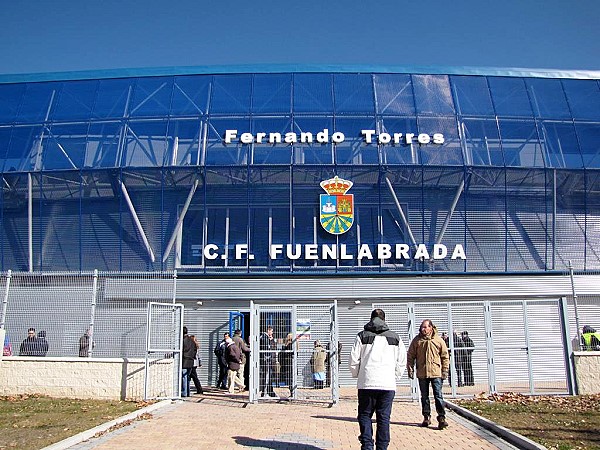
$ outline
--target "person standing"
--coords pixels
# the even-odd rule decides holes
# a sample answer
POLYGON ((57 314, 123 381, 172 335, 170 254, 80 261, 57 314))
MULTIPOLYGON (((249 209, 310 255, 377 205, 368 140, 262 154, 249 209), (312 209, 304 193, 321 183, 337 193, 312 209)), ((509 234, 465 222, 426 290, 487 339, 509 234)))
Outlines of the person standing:
POLYGON ((37 341, 36 344, 36 355, 34 356, 40 356, 45 357, 47 354, 49 347, 48 340, 47 342, 46 335, 46 331, 40 331, 38 335, 37 341))
POLYGON ((289 387, 290 395, 293 395, 294 388, 293 384, 294 362, 294 348, 293 344, 295 339, 293 333, 288 333, 283 341, 283 345, 278 358, 280 366, 280 381, 289 387))
POLYGON ((592 327, 588 325, 585 325, 582 330, 581 338, 583 342, 583 349, 586 350, 596 351, 600 351, 600 332, 598 332, 592 327))
POLYGON ((445 411, 442 393, 443 380, 448 376, 449 362, 448 350, 446 344, 438 335, 435 327, 431 320, 427 319, 420 324, 420 332, 412 341, 408 349, 407 362, 407 369, 409 378, 413 379, 415 367, 420 389, 423 420, 421 426, 426 427, 431 424, 431 408, 429 396, 429 385, 432 386, 438 422, 438 429, 442 430, 448 426, 445 417, 445 411))
POLYGON ((92 350, 95 346, 95 343, 93 342, 91 329, 88 328, 83 335, 79 338, 79 357, 90 357, 90 347, 92 350))
POLYGON ((458 387, 462 387, 464 384, 464 370, 465 356, 464 343, 461 337, 457 331, 453 332, 454 353, 455 357, 454 361, 457 377, 458 387))
POLYGON ((237 375, 245 387, 245 367, 247 360, 246 354, 250 353, 250 348, 246 343, 241 335, 241 329, 236 329, 232 338, 234 342, 240 350, 241 354, 241 358, 240 367, 237 375))
POLYGON ((182 360, 182 376, 181 397, 190 397, 190 376, 193 368, 197 350, 196 344, 188 333, 188 329, 184 325, 183 330, 183 337, 182 360))
POLYGON ((222 340, 215 346, 214 353, 217 358, 219 369, 217 384, 217 389, 227 389, 227 382, 228 366, 226 358, 226 351, 227 345, 226 340, 231 337, 228 332, 225 332, 222 340))
POLYGON ((20 345, 19 356, 37 356, 38 352, 37 347, 37 342, 36 331, 33 327, 28 329, 27 338, 24 339, 20 345))
POLYGON ((472 339, 468 336, 468 331, 464 330, 462 333, 462 338, 464 346, 464 354, 463 358, 464 370, 464 384, 467 386, 474 386, 474 379, 472 363, 472 354, 474 350, 474 343, 472 339))
POLYGON ((273 327, 269 325, 259 338, 260 352, 259 358, 260 366, 260 395, 265 396, 265 390, 268 396, 276 397, 273 387, 275 370, 277 345, 273 335, 273 327))
POLYGON ((372 422, 372 415, 376 414, 377 429, 376 434, 376 449, 381 450, 387 449, 390 441, 390 419, 393 401, 396 389, 396 383, 403 374, 406 362, 406 349, 404 343, 398 335, 390 330, 385 321, 385 312, 380 309, 374 309, 371 314, 371 320, 364 326, 364 330, 358 333, 350 353, 349 366, 352 376, 357 379, 358 397, 358 420, 360 431, 359 439, 362 450, 370 450, 374 448, 372 422))
POLYGON ((326 368, 327 352, 321 344, 320 340, 315 340, 313 353, 311 359, 312 372, 313 374, 314 389, 323 389, 326 376, 326 368))

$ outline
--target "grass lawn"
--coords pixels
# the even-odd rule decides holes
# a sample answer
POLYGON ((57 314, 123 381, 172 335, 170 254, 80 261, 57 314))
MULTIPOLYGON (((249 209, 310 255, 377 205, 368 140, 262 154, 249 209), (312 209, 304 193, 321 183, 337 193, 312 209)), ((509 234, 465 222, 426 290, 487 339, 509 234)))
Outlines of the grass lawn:
POLYGON ((459 405, 481 416, 493 421, 551 449, 563 450, 572 449, 600 449, 600 394, 593 395, 564 397, 560 396, 526 396, 519 394, 482 395, 472 399, 455 401, 459 405))
POLYGON ((61 398, 53 398, 36 395, 21 395, 17 396, 0 397, 0 449, 39 449, 86 430, 134 411, 148 404, 122 401, 90 400, 84 400, 61 398))

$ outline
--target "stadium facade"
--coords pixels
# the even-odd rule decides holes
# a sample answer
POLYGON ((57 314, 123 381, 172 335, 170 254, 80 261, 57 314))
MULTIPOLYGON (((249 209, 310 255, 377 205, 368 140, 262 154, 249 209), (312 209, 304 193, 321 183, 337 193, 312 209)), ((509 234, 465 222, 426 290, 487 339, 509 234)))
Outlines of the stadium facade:
MULTIPOLYGON (((544 363, 556 348, 563 349, 559 299, 566 299, 572 336, 576 336, 572 296, 576 285, 582 320, 597 322, 600 300, 600 90, 599 72, 397 68, 377 67, 229 67, 0 76, 0 168, 2 172, 0 258, 1 271, 80 274, 96 270, 114 273, 177 273, 176 301, 186 305, 186 321, 207 341, 205 356, 234 311, 248 324, 251 305, 285 312, 281 333, 312 321, 313 337, 329 338, 316 334, 317 304, 337 303, 335 315, 343 350, 347 348, 375 305, 384 307, 406 341, 413 335, 417 321, 431 316, 443 331, 469 330, 481 357, 476 368, 478 378, 492 379, 485 354, 495 349, 498 360, 505 356, 507 373, 514 370, 511 359, 529 367, 531 390, 536 364, 544 363), (497 323, 495 344, 486 334, 485 320, 497 323), (575 273, 573 286, 567 272, 571 267, 575 273)), ((105 356, 127 356, 123 345, 118 355, 105 350, 105 356)), ((340 369, 341 381, 350 382, 346 369, 340 369)), ((565 370, 565 362, 559 357, 557 371, 565 370)))

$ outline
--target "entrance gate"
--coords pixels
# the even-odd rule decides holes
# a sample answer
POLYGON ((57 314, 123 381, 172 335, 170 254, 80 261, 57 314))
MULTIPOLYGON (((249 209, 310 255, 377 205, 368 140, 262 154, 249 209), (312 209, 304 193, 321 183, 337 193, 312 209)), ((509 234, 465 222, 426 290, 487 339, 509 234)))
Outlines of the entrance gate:
POLYGON ((321 401, 335 404, 339 401, 338 361, 337 301, 331 303, 307 303, 287 305, 251 302, 250 333, 250 365, 252 373, 250 380, 250 402, 256 402, 275 399, 321 401), (324 359, 323 371, 318 374, 313 374, 313 367, 324 359), (272 341, 267 337, 266 332, 269 327, 273 328, 272 341), (317 340, 321 345, 315 346, 317 340))
POLYGON ((182 350, 183 328, 183 304, 148 302, 147 310, 146 347, 144 381, 144 400, 177 398, 181 397, 182 350))
MULTIPOLYGON (((533 394, 548 393, 569 393, 567 366, 565 361, 562 337, 566 324, 561 321, 560 300, 547 299, 511 301, 490 301, 401 303, 393 304, 387 303, 373 304, 373 308, 382 308, 386 313, 386 321, 392 330, 398 333, 407 347, 418 332, 420 323, 426 319, 432 319, 440 336, 445 337, 450 353, 450 374, 448 383, 444 383, 444 393, 451 396, 470 395, 476 392, 520 392, 533 394)), ((418 398, 418 383, 403 377, 399 385, 398 395, 418 398)))

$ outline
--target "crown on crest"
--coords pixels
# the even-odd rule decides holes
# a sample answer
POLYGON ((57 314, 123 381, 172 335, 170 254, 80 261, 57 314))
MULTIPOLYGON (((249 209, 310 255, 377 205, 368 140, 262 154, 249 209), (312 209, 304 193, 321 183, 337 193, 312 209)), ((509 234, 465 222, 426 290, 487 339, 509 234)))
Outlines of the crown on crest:
POLYGON ((353 181, 345 180, 340 178, 336 175, 335 177, 321 182, 320 185, 329 195, 342 195, 346 193, 353 185, 353 181))

